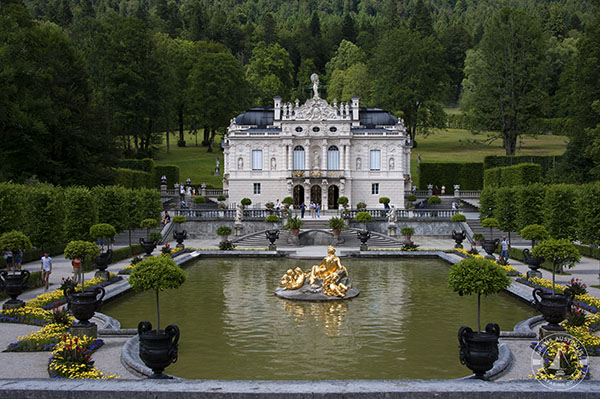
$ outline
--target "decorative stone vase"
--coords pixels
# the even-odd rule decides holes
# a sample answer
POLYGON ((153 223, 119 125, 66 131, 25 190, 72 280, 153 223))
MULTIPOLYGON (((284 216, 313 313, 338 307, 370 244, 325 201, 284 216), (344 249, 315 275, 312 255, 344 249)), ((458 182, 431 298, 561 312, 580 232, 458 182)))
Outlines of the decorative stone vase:
POLYGON ((139 354, 141 359, 148 368, 152 369, 153 373, 149 378, 152 379, 170 379, 170 376, 163 374, 164 369, 172 363, 176 362, 178 358, 178 342, 180 335, 180 331, 177 325, 169 325, 163 330, 152 330, 151 322, 143 321, 138 324, 139 344, 139 354))
POLYGON ((14 273, 9 273, 5 270, 0 273, 0 288, 4 290, 7 296, 11 297, 3 306, 4 309, 19 308, 24 306, 24 301, 17 299, 17 298, 28 285, 28 281, 31 273, 27 270, 19 270, 14 273))
POLYGON ((139 242, 143 250, 146 254, 146 256, 151 256, 152 252, 156 247, 157 243, 156 241, 147 241, 142 237, 140 237, 139 242))
POLYGON ((269 241, 270 242, 270 246, 275 245, 276 240, 279 239, 279 230, 275 229, 276 230, 266 230, 265 233, 266 237, 269 241))
POLYGON ((496 240, 485 240, 482 244, 483 249, 484 249, 487 254, 486 259, 496 260, 495 259, 494 253, 497 248, 498 243, 498 239, 494 239, 496 240))
POLYGON ((463 248, 462 243, 465 240, 466 236, 466 232, 464 231, 458 232, 454 230, 453 229, 452 236, 452 237, 455 241, 455 248, 463 248))
POLYGON ((541 312, 548 324, 542 327, 547 330, 554 331, 564 331, 564 328, 559 324, 565 319, 570 308, 572 299, 574 297, 574 293, 570 288, 565 289, 564 294, 545 293, 541 288, 535 288, 532 293, 537 310, 541 312))
POLYGON ((99 256, 94 259, 94 262, 99 270, 102 271, 106 270, 106 269, 111 262, 112 264, 112 250, 108 249, 107 252, 103 253, 99 256))
POLYGON ((498 347, 498 340, 500 333, 499 325, 494 323, 490 323, 486 325, 485 332, 474 332, 471 328, 464 326, 459 329, 458 336, 460 347, 460 362, 465 365, 474 372, 477 378, 484 379, 484 374, 493 367, 494 362, 498 359, 499 352, 498 347))
POLYGON ((534 270, 538 270, 543 262, 544 262, 544 258, 541 258, 535 257, 531 254, 530 250, 526 248, 523 251, 524 262, 527 264, 530 269, 534 270))
POLYGON ((183 242, 187 237, 187 232, 188 231, 184 230, 180 232, 176 231, 173 232, 173 237, 177 242, 176 248, 184 248, 184 246, 183 242))
POLYGON ((75 292, 73 287, 66 287, 63 291, 68 303, 68 308, 77 320, 79 325, 90 325, 89 320, 93 317, 96 310, 99 310, 106 291, 101 287, 96 287, 92 290, 87 290, 83 292, 75 292))
POLYGON ((362 245, 366 245, 371 236, 371 232, 367 230, 362 230, 357 232, 357 237, 361 242, 362 245))

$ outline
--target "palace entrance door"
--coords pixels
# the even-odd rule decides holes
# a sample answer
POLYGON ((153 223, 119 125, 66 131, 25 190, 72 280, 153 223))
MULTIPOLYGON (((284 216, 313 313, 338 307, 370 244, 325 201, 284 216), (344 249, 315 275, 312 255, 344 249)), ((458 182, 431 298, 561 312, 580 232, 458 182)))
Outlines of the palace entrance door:
POLYGON ((315 185, 311 187, 311 202, 313 202, 316 204, 321 204, 322 196, 321 186, 315 185))
POLYGON ((293 190, 293 193, 294 205, 299 207, 303 202, 304 204, 304 187, 301 185, 296 185, 293 190))
POLYGON ((338 203, 337 203, 339 196, 339 190, 338 186, 334 185, 330 185, 328 189, 328 209, 338 209, 338 203))

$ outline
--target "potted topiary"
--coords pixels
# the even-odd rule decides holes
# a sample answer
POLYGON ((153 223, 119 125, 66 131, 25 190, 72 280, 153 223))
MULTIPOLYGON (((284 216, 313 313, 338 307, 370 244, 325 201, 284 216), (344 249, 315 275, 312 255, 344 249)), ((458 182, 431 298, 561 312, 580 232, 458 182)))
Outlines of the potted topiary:
POLYGON ((482 246, 484 250, 485 250, 487 254, 486 258, 493 260, 495 260, 494 253, 498 245, 498 240, 493 240, 493 228, 499 228, 499 221, 495 218, 485 218, 481 223, 482 226, 490 229, 490 239, 484 241, 482 246))
MULTIPOLYGON (((28 281, 30 276, 30 272, 23 269, 15 270, 16 266, 10 275, 6 269, 0 273, 1 278, 0 283, 0 289, 4 289, 6 293, 11 299, 4 304, 3 309, 24 307, 24 302, 16 299, 28 285, 28 281)), ((0 252, 11 250, 13 254, 30 249, 32 245, 28 237, 21 232, 13 230, 5 233, 0 236, 0 252)))
POLYGON ((458 214, 454 214, 451 218, 451 221, 454 222, 460 223, 461 222, 466 222, 466 216, 462 214, 456 213, 458 214))
POLYGON ((105 293, 104 289, 100 287, 96 287, 92 290, 84 290, 84 264, 88 256, 92 259, 100 255, 100 251, 97 245, 91 242, 85 241, 71 241, 66 246, 64 252, 65 258, 72 260, 77 259, 81 259, 81 292, 75 292, 75 287, 71 286, 66 287, 63 291, 64 295, 68 302, 68 307, 79 322, 78 325, 83 326, 92 326, 89 320, 93 317, 95 312, 100 306, 105 293))
POLYGON ((217 235, 221 236, 222 237, 221 242, 223 242, 227 241, 228 237, 232 232, 232 230, 230 227, 226 226, 219 226, 216 231, 217 235))
POLYGON ((217 201, 220 201, 221 202, 226 200, 226 197, 225 196, 221 194, 222 195, 218 195, 217 197, 217 201))
POLYGON ((379 199, 379 203, 385 205, 383 206, 387 209, 389 208, 390 198, 386 197, 382 197, 380 198, 379 199))
POLYGON ((427 201, 428 205, 438 205, 442 203, 442 202, 439 196, 433 195, 427 201))
POLYGON ((146 256, 150 256, 152 252, 155 248, 157 244, 157 241, 151 239, 150 234, 150 229, 155 228, 159 226, 158 220, 152 218, 148 218, 141 221, 140 226, 141 228, 145 228, 147 235, 147 240, 140 236, 139 242, 146 254, 146 256))
POLYGON ((360 203, 357 203, 357 209, 360 211, 362 211, 366 209, 367 207, 366 203, 362 202, 358 202, 360 203))
POLYGON ((295 216, 287 219, 284 229, 289 230, 291 235, 297 237, 299 233, 300 228, 304 225, 304 221, 297 216, 295 216))
POLYGON ((288 210, 294 205, 294 200, 293 198, 288 196, 289 197, 285 197, 282 201, 283 206, 284 204, 285 209, 289 209, 288 210))
POLYGON ((89 232, 91 237, 99 242, 101 246, 101 254, 93 260, 96 265, 99 271, 105 271, 108 266, 112 261, 112 250, 107 246, 107 250, 108 251, 104 252, 104 243, 109 242, 113 239, 116 234, 116 230, 112 225, 105 223, 99 223, 91 226, 89 232))
MULTIPOLYGON (((462 243, 465 240, 466 236, 466 232, 463 230, 459 232, 454 230, 453 229, 452 236, 452 237, 455 241, 455 248, 463 248, 462 243)), ((452 215, 451 220, 452 222, 459 223, 466 222, 466 216, 462 214, 457 214, 452 215)))
POLYGON ((407 199, 407 201, 411 202, 415 202, 417 200, 417 196, 414 194, 410 194, 406 197, 407 199))
MULTIPOLYGON (((535 246, 536 241, 544 240, 550 237, 544 226, 537 224, 533 224, 525 227, 519 233, 522 238, 527 239, 532 241, 532 250, 535 246)), ((542 277, 537 271, 540 267, 544 260, 544 259, 540 257, 536 257, 532 255, 529 249, 525 248, 523 252, 524 261, 533 272, 531 273, 528 272, 528 276, 533 277, 542 277)))
POLYGON ((342 218, 333 216, 329 219, 328 223, 328 227, 331 228, 335 239, 338 239, 340 235, 342 230, 346 229, 346 227, 347 227, 345 222, 342 218))
POLYGON ((156 329, 152 330, 152 324, 147 321, 140 322, 138 326, 140 359, 154 372, 149 378, 172 378, 163 374, 164 369, 169 365, 177 361, 178 351, 178 342, 180 334, 179 328, 175 325, 169 325, 162 331, 160 327, 159 292, 167 289, 178 288, 186 279, 186 273, 168 256, 156 256, 145 260, 136 264, 129 277, 129 283, 134 290, 139 291, 150 289, 155 290, 156 304, 156 314, 157 320, 156 329))
POLYGON ((345 196, 340 196, 337 201, 337 204, 342 206, 345 210, 346 209, 349 203, 349 201, 347 197, 345 196))
POLYGON ((498 341, 500 330, 499 326, 494 323, 487 324, 485 331, 481 331, 480 304, 481 295, 495 294, 510 285, 511 281, 503 269, 490 260, 479 258, 471 258, 462 260, 451 267, 449 274, 449 286, 460 295, 466 295, 477 294, 478 302, 477 320, 478 320, 477 332, 473 332, 471 328, 464 326, 460 328, 458 335, 460 347, 460 361, 475 373, 477 378, 483 379, 485 372, 491 369, 498 356, 498 341))
POLYGON ((405 227, 401 229, 401 234, 404 235, 406 241, 408 242, 410 241, 412 236, 414 233, 414 228, 410 227, 405 227))
POLYGON ((206 203, 206 198, 203 196, 196 196, 193 198, 193 202, 195 206, 200 206, 198 205, 202 204, 206 203))
POLYGON ((474 233, 472 238, 476 241, 477 245, 479 245, 481 246, 484 239, 485 238, 483 234, 479 233, 474 233))
POLYGON ((367 212, 358 212, 355 217, 355 220, 363 224, 363 229, 357 232, 357 236, 361 242, 361 250, 368 250, 367 243, 368 239, 371 237, 371 233, 367 229, 366 224, 372 220, 372 216, 367 212))
POLYGON ((181 229, 181 225, 186 222, 186 220, 185 216, 179 215, 173 217, 172 221, 173 221, 175 227, 175 231, 173 233, 173 237, 177 242, 176 248, 184 248, 184 246, 183 242, 187 237, 187 231, 181 229))
POLYGON ((570 303, 573 296, 573 291, 569 288, 565 289, 563 294, 557 294, 555 290, 555 276, 557 269, 561 272, 564 265, 571 269, 580 258, 580 254, 573 244, 567 239, 546 239, 533 248, 533 256, 543 258, 547 261, 551 261, 553 266, 552 273, 552 293, 546 293, 542 288, 537 288, 533 290, 533 296, 538 310, 542 312, 544 319, 550 323, 542 327, 547 330, 552 331, 563 331, 564 329, 560 324, 565 318, 570 307, 570 303))
POLYGON ((247 198, 242 198, 240 202, 243 208, 245 208, 251 205, 252 203, 251 199, 247 198))

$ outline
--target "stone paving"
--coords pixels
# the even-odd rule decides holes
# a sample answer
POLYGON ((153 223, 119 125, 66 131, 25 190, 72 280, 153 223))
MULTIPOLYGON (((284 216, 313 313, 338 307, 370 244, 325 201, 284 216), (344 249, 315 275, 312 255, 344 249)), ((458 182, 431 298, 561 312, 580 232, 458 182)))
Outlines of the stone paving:
MULTIPOLYGON (((50 352, 18 353, 0 352, 0 378, 48 378, 47 367, 50 352)), ((129 337, 114 337, 101 337, 106 344, 93 355, 96 365, 101 371, 118 375, 125 379, 135 379, 140 377, 129 372, 121 362, 121 348, 129 337)), ((499 381, 526 379, 531 372, 529 343, 533 340, 510 340, 505 340, 516 360, 504 375, 500 376, 499 381)), ((599 260, 583 258, 575 268, 566 271, 571 275, 557 275, 556 282, 565 284, 573 277, 578 278, 588 285, 588 293, 600 297, 600 289, 590 287, 598 284, 599 260)), ((15 324, 0 323, 0 348, 4 348, 19 337, 34 331, 39 327, 15 324)), ((50 279, 50 290, 56 289, 63 278, 70 277, 72 273, 70 261, 62 256, 54 256, 53 261, 53 272, 50 279)), ((415 236, 412 240, 423 249, 441 249, 454 247, 454 240, 436 237, 415 236)), ((327 246, 296 247, 297 256, 310 257, 324 257, 327 251, 327 246)), ((192 239, 184 241, 187 247, 200 248, 214 248, 218 246, 219 238, 212 239, 192 239)), ((115 273, 130 263, 129 258, 110 265, 108 270, 115 273)), ((43 287, 22 294, 20 298, 24 300, 32 299, 45 291, 43 287)), ((594 375, 592 371, 600 369, 600 359, 591 358, 592 379, 600 379, 594 375)), ((512 259, 510 263, 520 272, 524 273, 528 270, 527 266, 512 259)), ((40 263, 32 262, 23 266, 32 272, 40 269, 40 263)), ((552 279, 552 273, 540 269, 545 279, 552 279)), ((340 248, 340 252, 355 250, 359 248, 340 248)), ((86 279, 92 279, 94 272, 87 272, 86 279)))

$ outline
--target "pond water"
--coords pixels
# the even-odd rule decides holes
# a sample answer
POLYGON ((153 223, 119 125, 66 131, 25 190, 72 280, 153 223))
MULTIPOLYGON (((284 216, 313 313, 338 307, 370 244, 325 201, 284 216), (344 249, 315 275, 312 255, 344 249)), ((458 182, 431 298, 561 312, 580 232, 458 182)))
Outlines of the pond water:
MULTIPOLYGON (((283 380, 360 379, 437 379, 458 378, 469 374, 468 369, 459 363, 457 333, 462 324, 477 328, 477 296, 461 297, 447 287, 448 264, 435 259, 380 260, 341 260, 348 270, 353 285, 362 292, 354 299, 331 303, 307 303, 293 302, 276 297, 274 293, 280 278, 288 268, 300 266, 304 270, 319 262, 314 260, 267 259, 202 259, 187 267, 188 279, 180 289, 166 291, 160 294, 161 327, 176 323, 181 329, 179 360, 166 370, 169 374, 192 379, 276 379, 283 380)), ((136 328, 140 320, 156 321, 154 292, 147 292, 128 295, 104 306, 101 311, 119 320, 124 328, 136 328)), ((532 308, 504 294, 482 297, 482 327, 489 322, 497 322, 503 330, 511 330, 515 324, 536 314, 532 308)))

